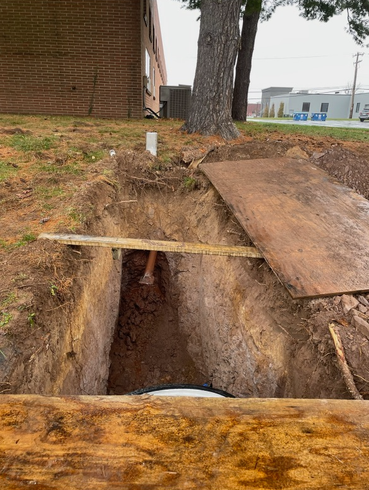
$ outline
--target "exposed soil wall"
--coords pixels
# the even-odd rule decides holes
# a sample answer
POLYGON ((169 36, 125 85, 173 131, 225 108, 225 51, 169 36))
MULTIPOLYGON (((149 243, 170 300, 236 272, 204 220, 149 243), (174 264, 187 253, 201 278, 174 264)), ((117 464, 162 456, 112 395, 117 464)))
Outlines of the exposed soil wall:
MULTIPOLYGON (((120 289, 121 261, 114 260, 110 249, 65 247, 52 242, 39 241, 28 245, 27 254, 17 251, 10 255, 10 260, 18 270, 19 281, 25 283, 18 286, 28 292, 24 302, 11 312, 16 322, 11 331, 1 330, 3 353, 0 369, 3 391, 18 393, 62 394, 97 394, 105 392, 109 371, 109 356, 111 341, 118 315, 120 289)), ((94 215, 93 222, 86 223, 93 234, 114 235, 118 232, 117 223, 108 217, 98 219, 112 191, 110 187, 101 183, 82 189, 79 197, 80 201, 93 202, 94 215)))
POLYGON ((91 266, 88 274, 84 274, 84 280, 80 282, 80 296, 69 321, 69 349, 66 353, 63 365, 57 380, 53 387, 57 392, 65 394, 100 394, 106 392, 106 385, 109 374, 109 357, 111 341, 118 315, 118 309, 120 294, 121 260, 112 260, 112 252, 108 249, 99 249, 91 253, 91 266))

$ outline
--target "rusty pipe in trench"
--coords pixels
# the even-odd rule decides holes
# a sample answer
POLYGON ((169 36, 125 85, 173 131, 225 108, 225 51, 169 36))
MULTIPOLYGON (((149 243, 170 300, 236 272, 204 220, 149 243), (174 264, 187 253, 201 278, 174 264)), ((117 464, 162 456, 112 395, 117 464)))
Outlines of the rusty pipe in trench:
POLYGON ((154 283, 154 271, 157 255, 157 251, 150 251, 145 270, 144 275, 140 280, 139 282, 140 284, 153 285, 154 283))

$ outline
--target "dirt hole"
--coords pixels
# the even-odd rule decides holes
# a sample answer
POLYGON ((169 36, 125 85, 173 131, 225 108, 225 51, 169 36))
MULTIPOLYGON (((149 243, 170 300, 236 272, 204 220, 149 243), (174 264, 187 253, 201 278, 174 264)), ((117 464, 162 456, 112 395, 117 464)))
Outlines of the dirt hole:
MULTIPOLYGON (((98 247, 73 249, 51 242, 35 241, 13 253, 3 264, 4 285, 9 285, 3 294, 3 322, 13 320, 0 328, 0 392, 69 395, 122 394, 152 385, 172 383, 208 384, 239 397, 351 398, 337 366, 336 355, 328 327, 331 321, 340 322, 346 356, 359 390, 365 397, 369 397, 368 340, 352 322, 351 314, 344 311, 340 297, 293 301, 264 260, 174 253, 158 253, 155 271, 155 286, 148 286, 138 283, 144 272, 148 253, 140 251, 125 252, 119 260, 107 249, 98 247)), ((193 172, 177 164, 162 168, 145 153, 127 151, 118 155, 108 179, 99 179, 82 187, 74 206, 85 219, 80 233, 98 236, 114 236, 215 244, 250 246, 251 242, 223 201, 199 169, 193 172)), ((254 142, 242 147, 225 147, 209 155, 215 160, 266 157, 266 146, 254 142)), ((353 299, 356 321, 369 319, 369 296, 353 299)), ((327 152, 319 161, 325 159, 337 168, 336 154, 327 152)), ((358 171, 363 168, 361 161, 351 157, 350 166, 358 171)), ((267 148, 274 155, 275 143, 267 148)), ((342 165, 347 166, 346 152, 342 165)))
POLYGON ((206 380, 203 370, 196 365, 188 352, 186 336, 180 331, 178 321, 178 297, 172 283, 168 262, 164 253, 159 253, 157 259, 154 273, 155 281, 153 285, 139 284, 145 269, 148 253, 137 251, 125 254, 123 262, 122 288, 117 326, 115 330, 110 355, 111 362, 108 385, 108 394, 124 394, 142 388, 164 384, 180 383, 195 384, 203 384, 206 380))

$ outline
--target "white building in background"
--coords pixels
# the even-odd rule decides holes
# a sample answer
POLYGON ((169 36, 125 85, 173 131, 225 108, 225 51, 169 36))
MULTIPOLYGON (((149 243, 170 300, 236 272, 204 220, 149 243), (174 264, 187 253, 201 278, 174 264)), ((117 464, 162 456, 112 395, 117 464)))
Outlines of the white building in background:
MULTIPOLYGON (((309 114, 317 112, 323 112, 327 113, 327 117, 333 119, 346 119, 349 117, 351 100, 351 94, 347 93, 310 93, 306 91, 293 92, 290 88, 276 87, 272 87, 262 90, 261 115, 268 104, 269 111, 274 103, 276 117, 281 103, 284 103, 284 116, 290 116, 297 112, 308 112, 309 114), (282 92, 289 89, 288 91, 282 92)), ((358 93, 355 94, 354 103, 353 118, 358 118, 360 112, 365 104, 369 104, 369 93, 358 93)))

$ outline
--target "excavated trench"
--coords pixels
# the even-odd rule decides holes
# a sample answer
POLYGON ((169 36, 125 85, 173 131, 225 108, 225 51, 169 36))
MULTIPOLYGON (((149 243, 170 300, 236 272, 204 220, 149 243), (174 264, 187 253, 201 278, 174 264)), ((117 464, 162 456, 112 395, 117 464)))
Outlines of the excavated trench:
MULTIPOLYGON (((265 262, 260 259, 169 253, 159 253, 154 270, 155 281, 153 285, 140 284, 149 252, 137 250, 123 252, 120 259, 113 258, 110 250, 95 249, 89 253, 92 258, 88 274, 84 276, 84 295, 81 299, 77 323, 72 319, 71 337, 78 339, 73 345, 73 359, 69 359, 60 387, 61 393, 110 394, 124 394, 145 387, 174 383, 206 384, 240 397, 303 397, 341 398, 348 395, 336 368, 325 355, 332 350, 325 333, 328 318, 319 301, 293 301, 265 262), (313 334, 320 342, 311 341, 313 334), (94 298, 93 305, 88 298, 94 298)), ((105 211, 97 232, 106 236, 149 237, 168 240, 250 246, 250 241, 212 187, 207 183, 192 192, 162 192, 155 189, 145 189, 133 201, 129 195, 118 196, 122 204, 105 211)))
POLYGON ((154 285, 140 284, 145 268, 148 254, 139 250, 125 254, 123 262, 122 288, 117 326, 115 330, 110 356, 111 362, 108 384, 108 394, 124 394, 142 388, 164 384, 203 384, 206 380, 204 370, 196 366, 188 351, 186 336, 180 331, 178 319, 178 295, 173 284, 167 258, 162 252, 158 254, 154 271, 154 285))
MULTIPOLYGON (((118 259, 109 248, 82 247, 74 252, 61 247, 67 269, 62 273, 74 278, 73 295, 66 303, 66 308, 55 305, 53 296, 44 297, 43 311, 53 311, 44 320, 50 332, 33 358, 22 362, 8 379, 17 393, 74 394, 124 394, 142 388, 164 384, 207 384, 240 397, 344 398, 349 396, 336 365, 332 360, 332 345, 327 328, 329 321, 341 313, 334 310, 332 300, 293 301, 264 260, 260 259, 174 253, 158 253, 154 271, 154 285, 141 284, 149 252, 137 250, 123 251, 118 259)), ((172 187, 170 180, 166 188, 155 185, 147 186, 128 179, 126 161, 122 158, 117 174, 122 176, 119 190, 115 192, 100 183, 100 190, 90 187, 83 201, 95 203, 95 219, 89 224, 88 234, 100 236, 113 236, 246 246, 253 245, 208 181, 197 174, 196 188, 172 187)), ((56 252, 50 242, 48 256, 56 252)), ((49 270, 56 269, 54 261, 49 270)))
MULTIPOLYGON (((165 384, 206 384, 241 397, 294 397, 333 396, 328 382, 321 384, 322 377, 333 376, 328 366, 318 365, 314 344, 309 342, 306 324, 310 314, 303 302, 293 301, 264 261, 259 259, 168 253, 158 253, 154 271, 154 285, 140 284, 148 258, 148 252, 136 250, 124 252, 121 261, 120 294, 111 319, 115 322, 111 327, 112 336, 110 353, 105 361, 110 365, 107 386, 107 394, 124 394, 143 388, 165 384)), ((209 227, 210 243, 221 243, 224 230, 232 231, 227 237, 236 237, 236 243, 247 240, 234 221, 222 208, 210 207, 213 225, 209 227)), ((179 203, 163 204, 157 200, 154 206, 149 198, 143 198, 139 215, 153 217, 152 226, 156 229, 157 223, 161 223, 160 235, 166 235, 173 224, 169 217, 179 203)), ((206 197, 213 203, 217 203, 217 195, 211 190, 206 197)), ((191 241, 202 240, 201 236, 191 241)))

